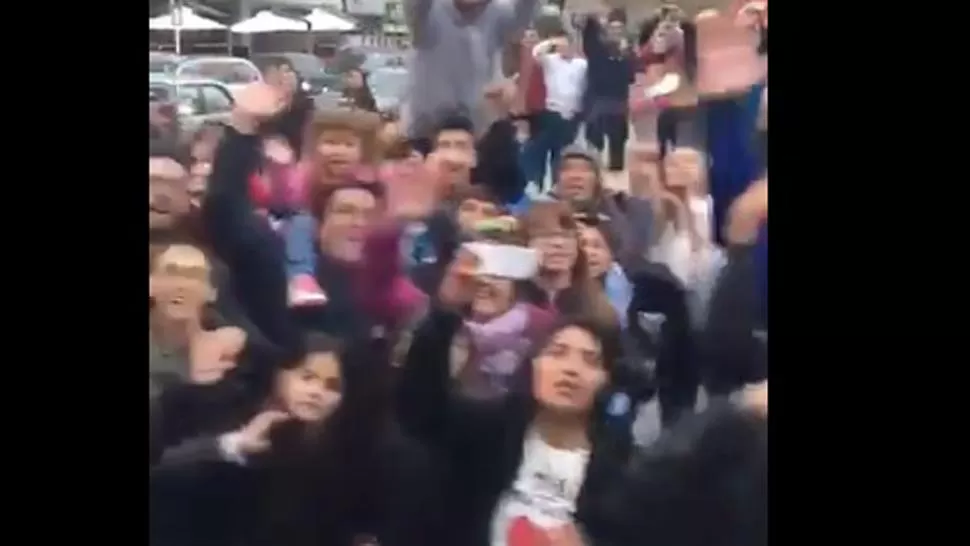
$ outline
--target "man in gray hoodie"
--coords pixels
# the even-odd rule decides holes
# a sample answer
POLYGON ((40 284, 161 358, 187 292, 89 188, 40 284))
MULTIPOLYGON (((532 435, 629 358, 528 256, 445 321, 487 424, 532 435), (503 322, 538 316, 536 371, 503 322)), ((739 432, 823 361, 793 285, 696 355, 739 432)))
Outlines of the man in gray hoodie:
POLYGON ((539 0, 404 0, 403 5, 414 48, 410 72, 412 78, 409 99, 402 112, 407 134, 411 138, 428 138, 442 119, 449 115, 463 115, 472 119, 477 134, 482 135, 489 123, 484 94, 487 86, 500 78, 499 55, 501 48, 531 23, 537 12, 539 0))
POLYGON ((552 193, 556 197, 568 202, 578 211, 594 212, 609 218, 608 228, 616 248, 612 249, 616 261, 626 268, 641 261, 651 241, 654 218, 653 208, 647 200, 620 193, 614 193, 604 187, 601 167, 597 152, 580 145, 570 145, 563 150, 560 163, 558 181, 552 193))

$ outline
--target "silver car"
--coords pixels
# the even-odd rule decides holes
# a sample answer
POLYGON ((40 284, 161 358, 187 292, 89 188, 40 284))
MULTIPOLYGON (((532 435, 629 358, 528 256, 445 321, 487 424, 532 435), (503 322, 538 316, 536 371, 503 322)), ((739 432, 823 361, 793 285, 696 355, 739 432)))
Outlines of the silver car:
POLYGON ((367 81, 379 111, 383 114, 397 114, 401 106, 407 98, 409 81, 407 68, 399 67, 383 67, 374 70, 368 74, 367 81))
POLYGON ((187 132, 194 132, 207 123, 228 123, 234 102, 232 94, 228 87, 219 81, 204 79, 178 79, 161 76, 149 77, 149 100, 159 101, 174 104, 181 129, 187 132))
POLYGON ((250 61, 242 58, 225 56, 180 56, 169 53, 150 52, 149 63, 149 77, 169 77, 181 80, 188 79, 199 79, 214 80, 223 84, 232 92, 237 92, 243 87, 251 83, 262 81, 261 71, 250 61))

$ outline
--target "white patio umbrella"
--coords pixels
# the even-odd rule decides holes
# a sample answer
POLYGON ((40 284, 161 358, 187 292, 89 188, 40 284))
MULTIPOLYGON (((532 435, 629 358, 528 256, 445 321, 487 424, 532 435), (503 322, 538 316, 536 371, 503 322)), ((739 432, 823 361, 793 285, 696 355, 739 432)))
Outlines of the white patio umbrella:
POLYGON ((150 30, 174 30, 178 29, 182 31, 217 30, 226 28, 226 26, 216 21, 200 16, 187 7, 176 8, 173 12, 149 19, 149 26, 150 30))
POLYGON ((149 19, 149 30, 174 31, 174 39, 175 49, 177 54, 181 52, 181 32, 187 31, 219 30, 227 27, 216 21, 198 15, 188 7, 173 7, 172 12, 149 19))
POLYGON ((230 27, 232 32, 240 34, 250 34, 267 33, 289 31, 307 31, 308 27, 307 23, 303 21, 279 16, 268 10, 264 10, 259 12, 251 18, 237 23, 230 27))
POLYGON ((312 32, 344 32, 351 31, 356 29, 356 25, 352 22, 346 20, 321 9, 313 9, 310 14, 303 19, 310 23, 312 32))

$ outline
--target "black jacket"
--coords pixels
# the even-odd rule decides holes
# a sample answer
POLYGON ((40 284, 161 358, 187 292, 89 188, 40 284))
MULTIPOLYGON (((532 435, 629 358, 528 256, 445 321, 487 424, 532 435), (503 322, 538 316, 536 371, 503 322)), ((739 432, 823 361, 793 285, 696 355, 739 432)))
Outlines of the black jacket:
POLYGON ((713 394, 726 394, 746 384, 760 381, 767 378, 767 327, 760 321, 761 316, 755 278, 755 266, 752 246, 728 247, 728 262, 722 270, 712 293, 707 321, 701 335, 700 346, 705 388, 713 394))
POLYGON ((664 424, 671 424, 681 413, 694 409, 700 377, 687 303, 686 289, 667 267, 659 264, 645 264, 632 275, 630 281, 634 286, 633 297, 627 313, 629 335, 635 340, 636 354, 645 365, 652 366, 664 424))
POLYGON ((248 180, 261 160, 259 136, 243 135, 229 127, 216 153, 206 199, 200 214, 213 251, 229 270, 232 278, 231 290, 245 315, 265 337, 267 342, 285 353, 299 347, 300 334, 289 313, 287 305, 287 282, 284 269, 285 253, 283 242, 271 228, 267 221, 257 215, 250 198, 248 180))
POLYGON ((520 147, 516 139, 516 129, 510 119, 500 119, 492 124, 476 145, 477 155, 479 162, 472 175, 472 183, 486 186, 493 195, 503 203, 514 203, 519 201, 523 196, 527 182, 520 167, 520 147))
POLYGON ((359 345, 354 345, 342 356, 345 391, 340 407, 319 430, 311 431, 294 422, 279 425, 271 435, 272 450, 241 465, 226 460, 219 447, 219 438, 224 432, 237 430, 261 410, 269 387, 256 390, 233 375, 212 386, 184 386, 166 391, 150 409, 150 543, 159 546, 270 546, 280 544, 295 546, 353 546, 358 537, 372 535, 385 545, 416 546, 432 545, 437 529, 439 489, 427 450, 403 435, 381 402, 383 387, 372 379, 381 373, 367 353, 353 355, 359 345))
POLYGON ((202 210, 202 216, 213 250, 231 272, 233 297, 255 328, 262 333, 261 341, 275 349, 282 359, 298 353, 304 331, 313 330, 348 339, 360 337, 369 330, 367 321, 354 304, 351 284, 354 274, 353 268, 321 256, 316 265, 316 278, 330 298, 326 305, 292 310, 288 307, 284 242, 263 217, 257 216, 248 193, 248 175, 260 161, 258 137, 240 134, 230 128, 217 151, 207 197, 202 210))
MULTIPOLYGON (((523 457, 523 443, 535 409, 531 396, 520 392, 499 400, 481 401, 461 397, 450 388, 449 353, 452 338, 462 322, 458 315, 433 308, 415 334, 400 380, 398 396, 399 412, 405 430, 431 447, 442 457, 449 476, 446 497, 444 544, 460 544, 464 546, 489 546, 490 542, 490 523, 499 498, 513 482, 523 457)), ((592 452, 577 503, 576 522, 588 536, 596 537, 601 519, 599 501, 606 492, 615 487, 630 449, 631 441, 626 423, 618 427, 603 414, 595 421, 592 452)), ((532 366, 522 366, 528 373, 532 366)), ((596 411, 603 411, 604 403, 596 411)))
POLYGON ((583 47, 588 63, 588 78, 587 97, 616 99, 616 105, 622 109, 615 113, 626 112, 630 86, 634 81, 637 64, 633 52, 629 50, 620 50, 617 46, 605 43, 603 36, 604 30, 597 19, 591 16, 587 18, 582 30, 583 47))

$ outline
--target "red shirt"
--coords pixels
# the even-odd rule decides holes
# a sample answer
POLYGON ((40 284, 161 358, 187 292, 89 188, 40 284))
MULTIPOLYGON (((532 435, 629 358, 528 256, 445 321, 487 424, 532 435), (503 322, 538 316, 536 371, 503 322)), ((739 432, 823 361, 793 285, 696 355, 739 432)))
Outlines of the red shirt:
POLYGON ((520 72, 518 85, 523 107, 523 113, 529 114, 538 112, 545 109, 546 91, 542 67, 532 56, 531 47, 522 47, 520 59, 520 72))

